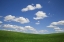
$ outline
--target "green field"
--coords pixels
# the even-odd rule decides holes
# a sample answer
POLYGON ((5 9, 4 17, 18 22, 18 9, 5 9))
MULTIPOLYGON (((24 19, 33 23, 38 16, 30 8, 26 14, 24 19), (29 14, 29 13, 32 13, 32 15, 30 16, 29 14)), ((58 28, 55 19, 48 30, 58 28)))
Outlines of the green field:
POLYGON ((29 34, 17 32, 6 31, 0 30, 0 42, 64 42, 64 33, 60 33, 48 34, 29 34))

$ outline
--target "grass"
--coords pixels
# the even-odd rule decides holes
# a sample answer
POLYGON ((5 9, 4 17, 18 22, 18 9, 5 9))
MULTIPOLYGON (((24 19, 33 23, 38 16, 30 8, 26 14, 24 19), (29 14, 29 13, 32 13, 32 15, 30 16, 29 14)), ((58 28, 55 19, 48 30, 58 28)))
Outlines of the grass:
POLYGON ((30 34, 17 32, 6 31, 0 30, 0 42, 64 42, 64 33, 59 33, 55 34, 57 33, 51 34, 30 34))

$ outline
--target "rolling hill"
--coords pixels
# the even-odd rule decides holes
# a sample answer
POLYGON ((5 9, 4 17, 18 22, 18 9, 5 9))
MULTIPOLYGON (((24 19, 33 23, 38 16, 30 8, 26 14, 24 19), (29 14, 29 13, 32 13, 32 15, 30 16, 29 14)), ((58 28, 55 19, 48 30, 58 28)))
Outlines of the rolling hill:
POLYGON ((24 33, 16 32, 8 31, 0 30, 0 42, 64 42, 64 33, 60 33, 48 34, 32 34, 24 33))

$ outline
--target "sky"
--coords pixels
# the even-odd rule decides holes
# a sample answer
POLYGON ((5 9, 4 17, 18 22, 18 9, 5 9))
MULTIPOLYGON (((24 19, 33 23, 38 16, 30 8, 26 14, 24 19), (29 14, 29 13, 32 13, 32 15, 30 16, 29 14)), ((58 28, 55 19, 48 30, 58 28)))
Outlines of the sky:
POLYGON ((42 34, 53 33, 64 32, 64 0, 0 0, 0 30, 2 30, 15 31, 20 32, 31 33, 38 34, 42 34))

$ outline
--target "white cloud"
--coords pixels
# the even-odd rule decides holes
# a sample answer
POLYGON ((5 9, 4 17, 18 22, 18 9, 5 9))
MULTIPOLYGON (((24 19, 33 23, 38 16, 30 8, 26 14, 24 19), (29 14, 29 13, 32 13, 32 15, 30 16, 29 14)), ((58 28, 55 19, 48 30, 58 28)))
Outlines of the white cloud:
POLYGON ((40 23, 40 21, 37 21, 35 24, 39 25, 40 23))
POLYGON ((11 21, 15 19, 15 16, 9 15, 5 16, 7 17, 3 17, 5 18, 4 21, 9 21, 7 20, 11 21))
POLYGON ((36 15, 36 17, 32 18, 36 20, 43 19, 46 17, 49 17, 46 15, 47 14, 42 11, 38 11, 35 15, 36 15))
POLYGON ((35 4, 37 5, 35 7, 33 3, 32 5, 29 5, 21 10, 23 12, 31 10, 39 9, 43 7, 39 4, 35 4))
POLYGON ((36 24, 38 25, 41 24, 37 22, 36 24))
POLYGON ((60 30, 54 30, 57 32, 64 32, 64 30, 58 29, 60 30))
POLYGON ((25 26, 26 29, 34 31, 35 29, 33 27, 29 26, 25 26))
POLYGON ((4 22, 0 21, 0 27, 2 27, 2 23, 4 22))
POLYGON ((19 18, 15 18, 14 21, 19 22, 22 24, 27 23, 29 23, 30 22, 28 18, 20 17, 19 18))
POLYGON ((37 34, 38 32, 36 29, 30 26, 25 26, 25 27, 29 32, 30 30, 32 34, 33 33, 37 34))
POLYGON ((52 28, 57 32, 64 32, 64 30, 58 27, 58 25, 64 25, 64 20, 60 20, 62 21, 54 22, 53 22, 48 26, 46 27, 52 28))
POLYGON ((58 27, 57 27, 53 29, 57 32, 64 32, 64 30, 58 27))
POLYGON ((56 28, 56 26, 50 25, 46 27, 52 28, 56 28))
POLYGON ((1 24, 4 22, 0 21, 0 25, 1 24))
POLYGON ((56 22, 52 22, 51 25, 64 25, 64 20, 63 20, 56 22))
POLYGON ((25 26, 26 29, 32 31, 31 33, 37 34, 41 34, 49 31, 46 30, 38 30, 40 31, 37 30, 33 27, 29 26, 25 26))
POLYGON ((11 31, 15 31, 20 32, 24 32, 29 33, 27 32, 37 34, 43 33, 48 31, 46 30, 39 30, 39 31, 34 28, 35 27, 29 26, 23 26, 25 27, 21 26, 14 25, 8 24, 4 24, 3 27, 6 31, 8 27, 10 32, 11 31), (9 29, 14 29, 12 30, 9 29))
POLYGON ((43 7, 39 4, 36 4, 36 9, 39 9, 43 7))
POLYGON ((30 22, 28 18, 20 17, 16 17, 11 15, 7 15, 4 20, 5 21, 13 21, 21 23, 21 24, 28 23, 30 22))
POLYGON ((4 24, 3 27, 6 28, 10 28, 14 29, 18 31, 18 30, 23 31, 29 30, 33 32, 35 32, 37 30, 30 26, 25 26, 25 27, 14 25, 8 24, 4 24))
POLYGON ((24 27, 19 26, 15 25, 8 24, 4 24, 3 27, 4 28, 11 28, 17 30, 25 31, 24 27))
POLYGON ((40 30, 39 33, 43 33, 48 32, 47 30, 40 30))
POLYGON ((62 28, 57 27, 53 28, 56 30, 60 30, 62 28))

